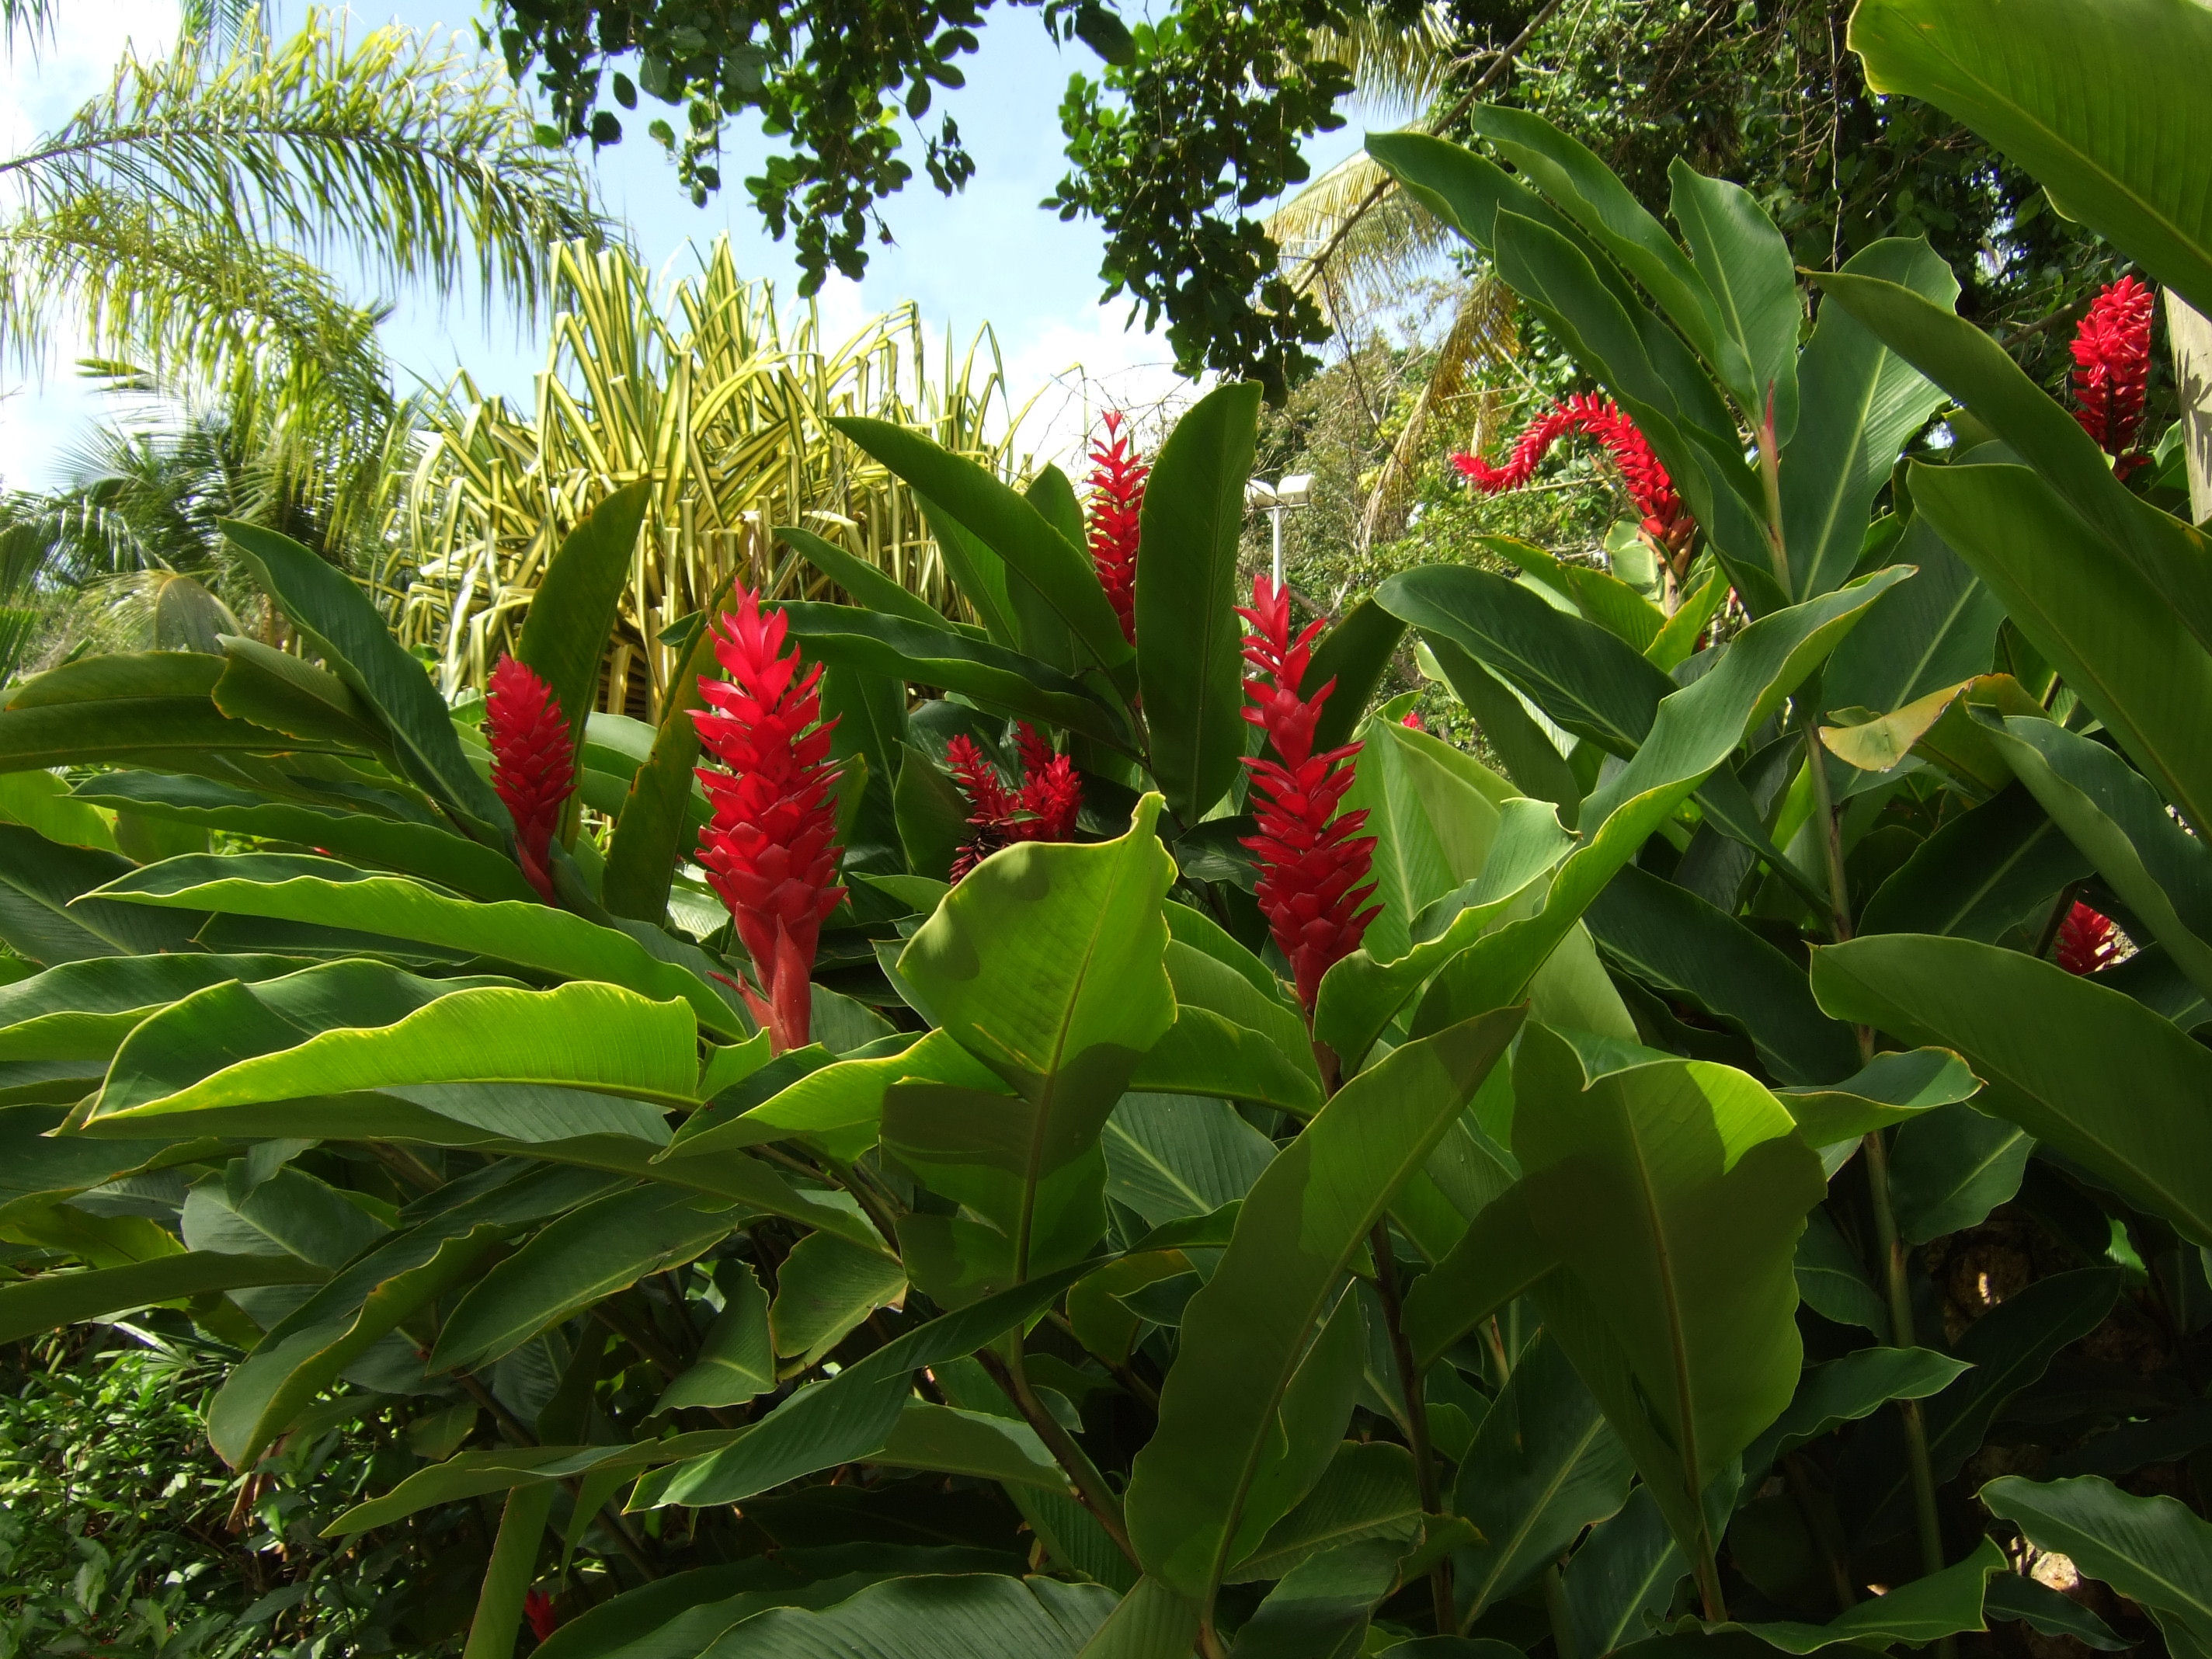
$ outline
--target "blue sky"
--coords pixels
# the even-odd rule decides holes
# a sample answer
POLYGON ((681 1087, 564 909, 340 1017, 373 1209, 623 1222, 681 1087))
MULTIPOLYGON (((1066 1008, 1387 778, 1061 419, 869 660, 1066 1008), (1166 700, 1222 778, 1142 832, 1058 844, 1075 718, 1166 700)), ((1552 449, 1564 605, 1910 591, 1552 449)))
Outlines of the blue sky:
MULTIPOLYGON (((985 321, 995 327, 1017 403, 1041 388, 1040 419, 1054 425, 1054 408, 1084 401, 1073 368, 1085 370, 1092 394, 1148 404, 1175 385, 1164 342, 1124 327, 1127 301, 1101 307, 1097 273, 1103 237, 1092 222, 1064 223, 1036 205, 1065 171, 1056 110, 1071 72, 1097 67, 1084 46, 1055 47, 1034 10, 1000 8, 990 15, 981 52, 967 62, 968 87, 939 100, 957 118, 979 169, 963 193, 946 200, 921 178, 884 210, 896 245, 875 248, 863 283, 831 282, 821 298, 828 334, 840 338, 869 316, 912 299, 933 336, 963 344, 985 321)), ((738 182, 767 149, 757 134, 737 134, 723 172, 730 185, 702 210, 680 194, 663 152, 640 131, 590 161, 611 211, 628 222, 639 250, 656 270, 684 270, 692 247, 727 231, 743 270, 791 294, 798 275, 787 247, 768 238, 738 182)), ((65 9, 61 40, 37 62, 0 65, 0 137, 15 143, 60 119, 100 87, 126 40, 155 51, 174 33, 175 0, 104 0, 65 9)), ((481 384, 526 399, 543 356, 543 330, 505 313, 486 316, 466 298, 405 295, 386 332, 387 347, 404 370, 439 384, 465 365, 481 384)), ((0 413, 0 477, 16 486, 47 483, 68 441, 97 410, 96 401, 70 382, 65 356, 33 386, 9 370, 0 413)), ((397 21, 415 27, 467 27, 478 12, 471 0, 362 0, 349 8, 357 28, 397 21)), ((1317 140, 1308 153, 1317 173, 1358 148, 1357 112, 1346 129, 1317 140)), ((275 10, 280 28, 305 14, 304 0, 281 0, 275 10)))

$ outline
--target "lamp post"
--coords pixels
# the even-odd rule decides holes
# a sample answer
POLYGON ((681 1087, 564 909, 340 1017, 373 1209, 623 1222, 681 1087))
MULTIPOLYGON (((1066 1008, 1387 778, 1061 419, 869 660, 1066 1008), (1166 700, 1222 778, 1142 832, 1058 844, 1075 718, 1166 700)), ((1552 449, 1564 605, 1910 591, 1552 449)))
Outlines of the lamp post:
POLYGON ((1286 475, 1273 485, 1256 477, 1247 482, 1247 503, 1267 513, 1271 520, 1273 583, 1279 589, 1283 582, 1282 526, 1285 512, 1309 505, 1313 477, 1310 475, 1286 475))

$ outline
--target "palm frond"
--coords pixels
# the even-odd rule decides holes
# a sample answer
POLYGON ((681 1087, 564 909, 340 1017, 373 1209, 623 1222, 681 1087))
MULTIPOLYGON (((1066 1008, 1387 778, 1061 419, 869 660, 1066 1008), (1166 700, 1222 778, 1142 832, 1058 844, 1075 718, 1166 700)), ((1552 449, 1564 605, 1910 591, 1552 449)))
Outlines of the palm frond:
POLYGON ((610 232, 573 160, 538 143, 527 108, 497 62, 465 52, 453 36, 386 26, 349 41, 341 23, 318 9, 288 41, 272 44, 254 20, 242 18, 227 53, 190 34, 164 58, 125 58, 109 92, 23 153, 0 164, 35 215, 56 216, 85 196, 135 199, 150 216, 194 217, 244 243, 292 247, 317 258, 344 248, 380 280, 448 289, 473 276, 484 293, 532 307, 542 294, 548 248, 568 239, 603 240, 610 232))
POLYGON ((1267 233, 1281 250, 1284 274, 1296 289, 1312 294, 1337 326, 1343 321, 1335 314, 1349 297, 1364 300, 1366 291, 1392 289, 1412 268, 1451 243, 1452 232, 1425 208, 1397 188, 1393 179, 1363 151, 1336 165, 1279 207, 1265 223, 1267 233))
POLYGON ((1315 30, 1310 40, 1316 55, 1342 64, 1351 72, 1361 98, 1376 116, 1407 116, 1426 106, 1443 88, 1457 58, 1452 21, 1443 6, 1425 4, 1410 22, 1392 19, 1376 8, 1359 14, 1341 27, 1315 30))
MULTIPOLYGON (((1362 513, 1360 544, 1370 547, 1397 534, 1404 526, 1408 498, 1436 422, 1449 415, 1467 393, 1474 368, 1485 364, 1501 364, 1522 355, 1522 343, 1514 325, 1515 306, 1512 291, 1492 272, 1472 283, 1463 293, 1427 377, 1370 486, 1362 513)), ((1478 410, 1477 429, 1469 447, 1480 450, 1488 434, 1480 429, 1487 408, 1478 410)))

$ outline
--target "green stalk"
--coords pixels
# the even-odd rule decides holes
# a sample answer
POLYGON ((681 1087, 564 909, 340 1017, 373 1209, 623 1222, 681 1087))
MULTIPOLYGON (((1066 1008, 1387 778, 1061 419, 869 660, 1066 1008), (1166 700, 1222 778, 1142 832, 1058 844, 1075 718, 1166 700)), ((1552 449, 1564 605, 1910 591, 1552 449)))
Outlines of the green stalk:
MULTIPOLYGON (((1423 1378, 1402 1328, 1397 1274, 1389 1235, 1389 1221, 1377 1221, 1370 1237, 1376 1263, 1377 1288, 1386 1316, 1395 1363, 1406 1408, 1408 1433, 1420 1504, 1425 1516, 1443 1515, 1439 1482, 1426 1413, 1423 1378)), ((1450 1557, 1447 1554, 1439 1558, 1430 1571, 1433 1613, 1439 1636, 1449 1636, 1457 1627, 1450 1557)))
MULTIPOLYGON (((1898 1235, 1890 1192, 1887 1150, 1879 1131, 1865 1136, 1863 1146, 1876 1234, 1877 1250, 1881 1253, 1895 1346, 1915 1346, 1909 1284, 1902 1243, 1898 1235)), ((1935 1484, 1923 1418, 1917 1400, 1900 1400, 1897 1402, 1905 1426, 1909 1470, 1914 1492, 1917 1523, 1924 1572, 1935 1573, 1945 1565, 1935 1484)))
POLYGON ((1557 1562, 1546 1565, 1541 1575, 1541 1585, 1547 1613, 1554 1643, 1557 1659, 1580 1659, 1578 1646, 1575 1640, 1570 1607, 1565 1596, 1562 1573, 1557 1562))
POLYGON ((1138 1565, 1119 1500, 1103 1473, 1037 1396, 1026 1376, 1019 1334, 1009 1338, 1009 1352, 1003 1355, 987 1346, 976 1355, 1061 1467, 1079 1501, 1093 1514, 1116 1546, 1133 1565, 1138 1565))

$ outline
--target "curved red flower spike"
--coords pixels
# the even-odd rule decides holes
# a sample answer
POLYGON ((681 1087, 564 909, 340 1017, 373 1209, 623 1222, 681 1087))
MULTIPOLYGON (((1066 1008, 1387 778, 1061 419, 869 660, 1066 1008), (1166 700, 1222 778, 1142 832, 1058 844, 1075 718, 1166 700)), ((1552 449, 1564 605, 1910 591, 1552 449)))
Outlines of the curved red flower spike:
POLYGON ((1449 459, 1455 468, 1485 495, 1494 495, 1525 486, 1552 446, 1568 433, 1581 432, 1597 439, 1609 453, 1640 515, 1642 529, 1670 555, 1680 556, 1687 548, 1696 526, 1665 469, 1632 421, 1612 401, 1592 393, 1569 397, 1529 423, 1516 441, 1505 465, 1497 467, 1470 453, 1454 453, 1449 459))
POLYGON ((2130 275, 2106 286, 2094 300, 2077 328, 2070 349, 2075 366, 2071 378, 2078 422, 2116 462, 2116 471, 2124 477, 2146 459, 2132 448, 2143 420, 2154 302, 2152 289, 2130 275))
POLYGON ((970 804, 970 836, 955 859, 950 878, 956 884, 990 854, 1008 845, 1024 842, 1065 842, 1073 839, 1081 803, 1080 781, 1068 757, 1055 753, 1049 742, 1024 721, 1017 725, 1017 742, 1024 771, 1020 786, 1010 788, 994 765, 965 734, 956 735, 947 744, 946 764, 970 804))
POLYGON ((783 653, 787 623, 781 612, 763 615, 757 592, 740 588, 738 611, 723 615, 714 629, 715 654, 728 679, 701 677, 701 692, 709 708, 693 713, 704 749, 726 769, 698 769, 714 816, 700 834, 699 860, 750 957, 759 994, 743 987, 778 1054, 803 1046, 811 1039, 811 975, 821 925, 847 891, 835 883, 842 850, 836 843, 836 768, 828 759, 834 720, 820 722, 819 665, 800 676, 798 648, 783 653))
POLYGON ((1115 410, 1103 416, 1107 440, 1093 444, 1087 506, 1089 548, 1101 582, 1114 605, 1126 639, 1134 642, 1133 584, 1139 548, 1140 514, 1149 468, 1133 451, 1128 434, 1120 430, 1125 417, 1115 410))
POLYGON ((526 1618, 536 1639, 542 1643, 550 1638, 561 1623, 551 1596, 542 1589, 532 1588, 526 1591, 524 1609, 526 1618))
POLYGON ((2077 901, 2073 904, 2059 928, 2055 942, 2054 955, 2058 965, 2072 975, 2090 975, 2112 963, 2117 958, 2122 938, 2111 920, 2092 908, 2077 901))
POLYGON ((1368 878, 1376 837, 1358 835, 1368 816, 1364 809, 1340 813, 1338 807, 1354 775, 1351 762, 1361 746, 1355 743, 1316 754, 1312 749, 1318 718, 1336 683, 1332 679, 1307 698, 1301 690, 1323 622, 1316 619, 1293 638, 1290 630, 1288 592, 1261 576, 1255 578, 1253 606, 1237 611, 1249 623, 1243 653, 1256 673, 1246 680, 1245 720, 1263 728, 1277 757, 1244 759, 1252 774, 1256 835, 1243 840, 1261 868, 1255 894, 1275 942, 1291 964, 1299 999, 1310 1020, 1322 978, 1334 963, 1357 949, 1380 905, 1360 908, 1375 890, 1368 878))
POLYGON ((519 863, 525 875, 549 904, 555 901, 550 858, 550 842, 566 802, 576 787, 577 771, 568 720, 549 686, 532 669, 510 655, 503 655, 489 678, 483 730, 492 755, 491 785, 514 822, 519 863))

